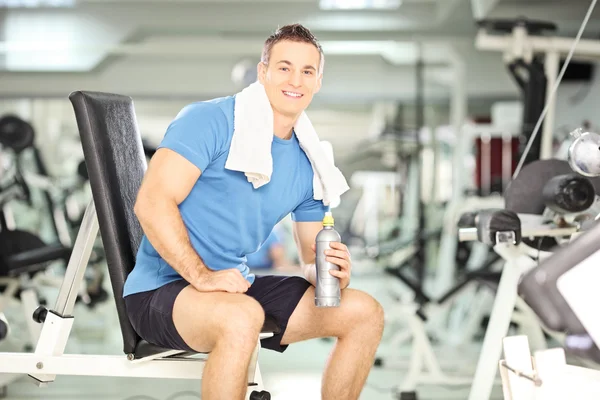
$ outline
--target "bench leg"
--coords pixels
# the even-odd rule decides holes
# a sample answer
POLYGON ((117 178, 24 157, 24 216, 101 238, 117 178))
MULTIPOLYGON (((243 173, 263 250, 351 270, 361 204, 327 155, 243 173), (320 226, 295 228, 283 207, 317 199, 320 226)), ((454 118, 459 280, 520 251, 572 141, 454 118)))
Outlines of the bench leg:
POLYGON ((252 393, 255 392, 260 392, 264 390, 262 378, 258 361, 258 358, 261 346, 259 339, 255 348, 250 361, 248 372, 248 387, 245 399, 249 400, 252 393))

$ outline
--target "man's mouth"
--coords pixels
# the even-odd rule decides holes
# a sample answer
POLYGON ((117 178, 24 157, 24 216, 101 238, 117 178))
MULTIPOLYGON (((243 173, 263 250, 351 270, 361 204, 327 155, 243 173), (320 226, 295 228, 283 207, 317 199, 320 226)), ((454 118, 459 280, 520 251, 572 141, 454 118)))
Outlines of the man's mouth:
POLYGON ((298 99, 299 97, 300 99, 303 95, 304 94, 288 91, 282 91, 285 96, 298 99))

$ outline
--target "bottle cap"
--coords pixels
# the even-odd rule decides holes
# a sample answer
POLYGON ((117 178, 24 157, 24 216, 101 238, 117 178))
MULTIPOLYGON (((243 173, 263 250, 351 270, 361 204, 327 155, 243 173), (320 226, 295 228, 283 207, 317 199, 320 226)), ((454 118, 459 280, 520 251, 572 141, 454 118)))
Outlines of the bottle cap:
POLYGON ((334 226, 334 219, 331 212, 326 212, 323 221, 323 226, 334 226))

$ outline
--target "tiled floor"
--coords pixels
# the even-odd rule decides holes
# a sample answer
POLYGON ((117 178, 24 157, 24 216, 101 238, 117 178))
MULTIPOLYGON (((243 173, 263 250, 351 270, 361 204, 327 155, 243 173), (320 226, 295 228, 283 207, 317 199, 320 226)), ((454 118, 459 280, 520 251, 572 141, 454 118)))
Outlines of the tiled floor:
MULTIPOLYGON (((8 386, 8 400, 54 399, 67 400, 76 399, 130 400, 185 400, 198 399, 200 381, 153 379, 136 379, 93 377, 73 377, 61 376, 47 388, 38 388, 25 378, 8 386)), ((321 340, 314 340, 293 345, 283 354, 263 350, 260 355, 260 365, 266 390, 270 391, 273 400, 293 400, 320 399, 320 389, 321 371, 333 343, 321 340)), ((77 308, 74 329, 67 350, 72 353, 95 354, 120 354, 121 340, 115 313, 110 303, 93 313, 77 308)), ((360 400, 393 400, 398 398, 394 393, 407 375, 410 347, 405 347, 397 357, 405 364, 397 368, 373 368, 360 400)), ((474 370, 478 348, 474 343, 469 349, 437 350, 442 364, 458 368, 474 370)), ((459 387, 423 386, 418 389, 419 400, 450 400, 467 399, 469 389, 467 385, 459 387)), ((382 277, 365 279, 356 279, 353 285, 372 293, 386 306, 382 277)), ((379 349, 379 355, 389 355, 391 350, 385 341, 379 349)), ((502 399, 499 386, 494 389, 493 399, 502 399)), ((0 347, 0 351, 8 351, 12 342, 4 342, 0 347)))

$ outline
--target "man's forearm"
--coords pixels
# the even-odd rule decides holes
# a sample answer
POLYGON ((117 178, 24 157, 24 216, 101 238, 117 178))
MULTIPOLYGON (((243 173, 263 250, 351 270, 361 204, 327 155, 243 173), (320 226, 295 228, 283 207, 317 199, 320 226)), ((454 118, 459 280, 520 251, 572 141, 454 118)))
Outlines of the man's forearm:
POLYGON ((208 269, 201 258, 192 246, 190 241, 189 236, 176 203, 168 200, 162 200, 148 201, 143 205, 142 211, 136 213, 146 236, 150 242, 164 260, 187 281, 191 283, 195 282, 202 273, 208 269))

